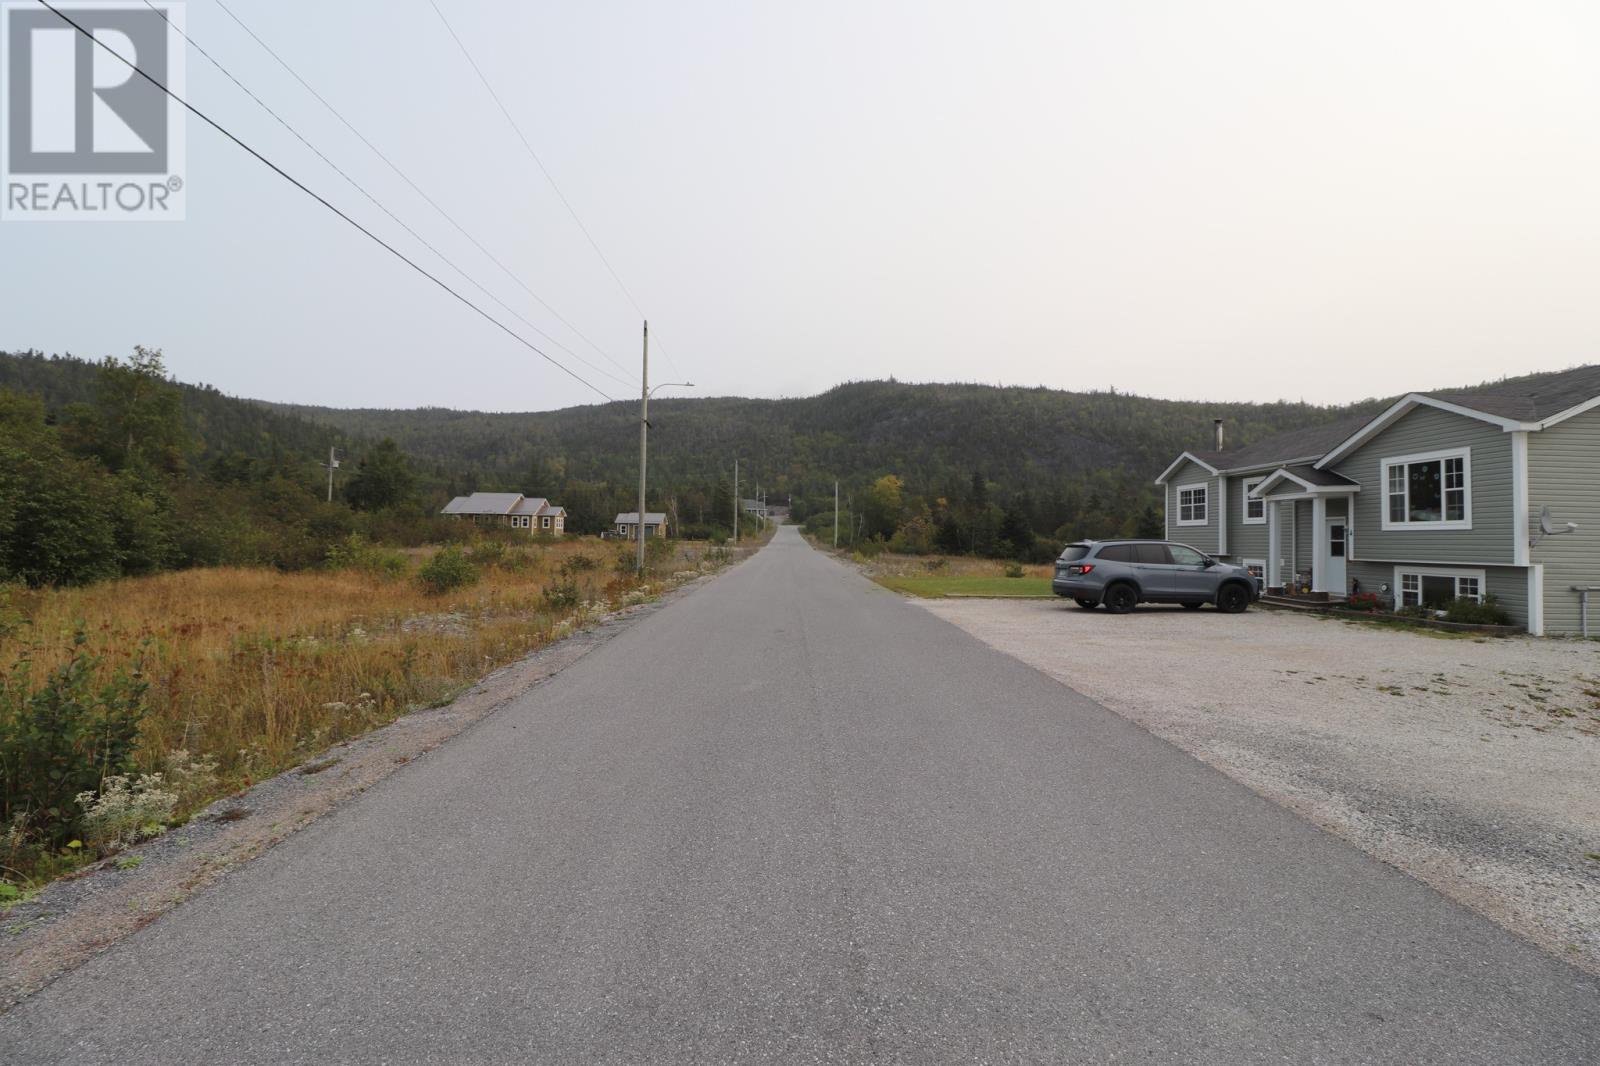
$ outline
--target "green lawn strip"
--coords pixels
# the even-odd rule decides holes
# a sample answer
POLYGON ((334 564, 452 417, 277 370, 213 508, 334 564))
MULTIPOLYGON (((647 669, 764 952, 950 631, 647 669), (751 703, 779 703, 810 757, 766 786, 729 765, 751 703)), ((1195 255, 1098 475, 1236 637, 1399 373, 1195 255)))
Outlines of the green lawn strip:
POLYGON ((1048 598, 1053 596, 1050 579, 1010 578, 1005 577, 928 575, 924 576, 886 576, 875 578, 877 582, 890 589, 920 598, 974 597, 979 598, 1048 598))

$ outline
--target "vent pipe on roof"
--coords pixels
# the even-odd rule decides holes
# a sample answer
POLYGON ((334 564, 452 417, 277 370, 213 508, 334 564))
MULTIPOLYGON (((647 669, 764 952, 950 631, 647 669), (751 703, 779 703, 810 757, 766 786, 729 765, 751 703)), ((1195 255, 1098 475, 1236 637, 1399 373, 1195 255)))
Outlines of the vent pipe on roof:
POLYGON ((1214 431, 1214 450, 1220 452, 1224 450, 1224 420, 1220 418, 1213 419, 1214 431))

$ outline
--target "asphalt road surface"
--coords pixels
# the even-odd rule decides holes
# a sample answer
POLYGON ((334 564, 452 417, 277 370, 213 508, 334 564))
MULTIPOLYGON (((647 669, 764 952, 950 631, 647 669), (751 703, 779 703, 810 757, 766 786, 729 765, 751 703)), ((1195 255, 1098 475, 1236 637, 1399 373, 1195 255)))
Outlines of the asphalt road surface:
POLYGON ((789 528, 754 558, 631 629, 531 693, 1 1017, 0 1062, 875 1063, 1594 1063, 1600 1060, 1600 984, 1270 804, 1146 732, 815 553, 789 528))

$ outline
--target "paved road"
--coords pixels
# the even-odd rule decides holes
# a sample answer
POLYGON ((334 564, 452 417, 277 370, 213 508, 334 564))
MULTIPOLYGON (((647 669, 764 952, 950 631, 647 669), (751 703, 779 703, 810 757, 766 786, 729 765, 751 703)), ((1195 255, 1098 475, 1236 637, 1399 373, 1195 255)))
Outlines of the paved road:
POLYGON ((0 1018, 0 1062, 146 1063, 361 1062, 733 1063, 750 1062, 1593 1063, 1600 1060, 1600 985, 1262 800, 1145 732, 821 557, 787 529, 756 558, 626 632, 552 681, 0 1018))

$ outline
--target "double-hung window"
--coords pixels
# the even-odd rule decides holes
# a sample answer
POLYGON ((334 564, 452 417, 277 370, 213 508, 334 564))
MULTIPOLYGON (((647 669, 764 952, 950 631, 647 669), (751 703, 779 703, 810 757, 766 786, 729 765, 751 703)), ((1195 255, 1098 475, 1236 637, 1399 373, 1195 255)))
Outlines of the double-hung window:
POLYGON ((1266 503, 1264 499, 1252 497, 1250 493, 1265 480, 1264 476, 1243 481, 1244 498, 1242 523, 1247 524, 1266 524, 1266 503))
POLYGON ((1181 486, 1177 489, 1178 503, 1178 525, 1183 526, 1205 525, 1208 521, 1208 486, 1203 484, 1181 486))
POLYGON ((1385 495, 1382 528, 1386 530, 1429 529, 1471 529, 1470 448, 1386 459, 1382 461, 1385 495))

